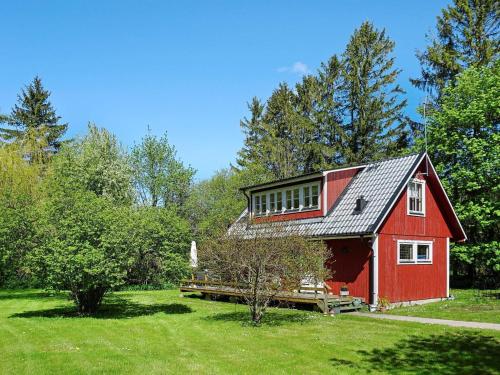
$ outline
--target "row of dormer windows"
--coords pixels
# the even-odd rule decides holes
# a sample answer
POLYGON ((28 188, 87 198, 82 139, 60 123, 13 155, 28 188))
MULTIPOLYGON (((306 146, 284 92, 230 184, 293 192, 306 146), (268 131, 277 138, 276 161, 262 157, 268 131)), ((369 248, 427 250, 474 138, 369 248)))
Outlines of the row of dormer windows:
POLYGON ((316 182, 295 186, 252 194, 253 204, 253 213, 257 216, 280 214, 292 212, 319 209, 320 205, 319 188, 319 182, 316 182))

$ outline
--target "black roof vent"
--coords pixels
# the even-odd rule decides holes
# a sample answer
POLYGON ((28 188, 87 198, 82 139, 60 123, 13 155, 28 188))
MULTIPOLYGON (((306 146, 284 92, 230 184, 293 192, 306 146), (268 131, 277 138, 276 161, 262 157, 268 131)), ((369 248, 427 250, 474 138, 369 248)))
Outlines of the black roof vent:
POLYGON ((368 201, 363 197, 365 196, 361 195, 356 199, 356 205, 354 211, 355 214, 360 214, 364 209, 368 203, 368 201))

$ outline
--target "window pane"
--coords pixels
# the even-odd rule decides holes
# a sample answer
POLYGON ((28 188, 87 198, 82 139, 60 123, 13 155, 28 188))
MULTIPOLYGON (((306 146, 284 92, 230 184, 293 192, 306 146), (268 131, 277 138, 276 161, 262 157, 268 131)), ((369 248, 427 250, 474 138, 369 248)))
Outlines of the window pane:
POLYGON ((262 211, 263 214, 266 214, 267 210, 267 199, 266 195, 262 195, 261 197, 262 211))
POLYGON ((312 206, 317 208, 318 204, 319 190, 318 185, 313 185, 311 191, 312 189, 312 206))
POLYGON ((412 262, 413 260, 413 245, 411 244, 400 244, 399 251, 399 258, 400 262, 412 262))
POLYGON ((278 192, 277 195, 277 211, 282 211, 282 192, 278 192))
POLYGON ((293 192, 293 207, 294 209, 298 209, 299 207, 299 189, 294 189, 293 192))
POLYGON ((311 203, 310 194, 310 188, 308 186, 303 188, 304 200, 304 207, 310 207, 311 203))
POLYGON ((415 182, 411 182, 409 185, 408 193, 409 197, 409 208, 410 212, 423 213, 423 184, 415 182))
POLYGON ((275 195, 276 197, 275 193, 270 193, 270 211, 273 212, 274 212, 276 208, 275 195))
POLYGON ((425 244, 418 244, 417 247, 417 259, 420 261, 430 261, 430 252, 429 245, 425 244))
POLYGON ((286 193, 286 209, 292 209, 292 192, 291 190, 287 190, 286 193))
POLYGON ((255 196, 255 213, 258 214, 259 214, 261 210, 260 207, 260 196, 255 196))

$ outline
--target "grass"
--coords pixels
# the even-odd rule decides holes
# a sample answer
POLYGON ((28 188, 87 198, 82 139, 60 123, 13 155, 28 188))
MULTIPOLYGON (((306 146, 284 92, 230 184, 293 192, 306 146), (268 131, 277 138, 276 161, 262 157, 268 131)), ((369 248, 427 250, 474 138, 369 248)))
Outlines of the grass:
POLYGON ((388 314, 412 316, 457 320, 483 322, 496 323, 500 323, 500 300, 496 294, 484 295, 477 290, 469 289, 457 289, 450 292, 456 298, 453 300, 398 308, 387 311, 388 314))
POLYGON ((477 374, 496 374, 500 369, 500 332, 471 330, 404 322, 387 321, 344 315, 337 317, 326 317, 314 312, 279 309, 270 309, 260 327, 249 326, 246 306, 204 300, 190 296, 180 297, 178 291, 130 291, 116 293, 107 298, 101 311, 94 317, 78 317, 64 294, 48 294, 36 290, 0 291, 0 374, 180 374, 184 373, 213 374, 239 373, 246 374, 311 374, 320 373, 355 374, 366 373, 477 374))

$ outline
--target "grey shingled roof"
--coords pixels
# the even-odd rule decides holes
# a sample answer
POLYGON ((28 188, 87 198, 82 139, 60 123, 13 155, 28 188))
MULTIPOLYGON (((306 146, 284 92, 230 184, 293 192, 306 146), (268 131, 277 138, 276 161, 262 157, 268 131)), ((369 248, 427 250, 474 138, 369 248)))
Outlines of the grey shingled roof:
MULTIPOLYGON (((407 156, 379 161, 367 164, 350 182, 329 212, 323 217, 285 221, 280 223, 280 230, 298 235, 321 237, 369 234, 374 232, 398 197, 402 189, 407 183, 413 172, 424 156, 423 154, 413 154, 407 156), (354 209, 357 198, 363 194, 368 203, 361 213, 356 213, 354 209)), ((240 235, 247 237, 265 234, 269 229, 270 224, 262 223, 248 224, 246 209, 235 223, 229 229, 229 234, 240 235)))

